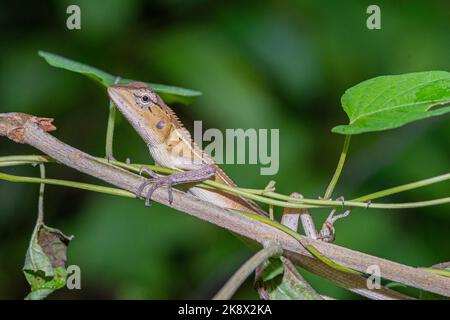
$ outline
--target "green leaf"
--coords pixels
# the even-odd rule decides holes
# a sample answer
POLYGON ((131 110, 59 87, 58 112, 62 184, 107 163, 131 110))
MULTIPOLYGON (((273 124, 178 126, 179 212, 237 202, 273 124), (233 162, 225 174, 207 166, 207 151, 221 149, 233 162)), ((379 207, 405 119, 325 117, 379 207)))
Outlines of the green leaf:
POLYGON ((48 227, 42 223, 38 223, 35 228, 27 251, 23 270, 25 277, 31 288, 31 293, 25 299, 35 300, 44 298, 54 291, 65 286, 67 274, 65 267, 67 250, 67 245, 72 238, 65 235, 60 231, 56 229, 48 227))
POLYGON ((51 53, 43 51, 38 51, 38 55, 44 58, 48 64, 52 66, 83 74, 101 83, 102 85, 107 86, 114 84, 115 78, 114 76, 96 68, 73 60, 68 59, 64 57, 51 53))
MULTIPOLYGON (((52 66, 63 69, 82 74, 98 82, 104 86, 107 87, 115 83, 116 76, 110 74, 97 68, 48 52, 40 51, 37 54, 42 57, 52 66)), ((167 103, 178 102, 186 104, 190 103, 194 98, 201 95, 201 92, 194 90, 160 84, 148 83, 151 88, 160 94, 167 103)), ((119 83, 126 83, 136 81, 131 79, 121 79, 119 83)))
POLYGON ((264 265, 264 269, 257 280, 257 287, 259 295, 264 299, 269 300, 322 300, 322 298, 303 278, 290 260, 284 257, 267 260, 264 265))
POLYGON ((349 135, 385 130, 399 127, 414 121, 444 114, 450 111, 450 73, 445 71, 431 71, 427 72, 412 73, 400 75, 381 76, 363 82, 347 90, 341 98, 342 105, 350 120, 349 124, 333 127, 332 132, 349 135))

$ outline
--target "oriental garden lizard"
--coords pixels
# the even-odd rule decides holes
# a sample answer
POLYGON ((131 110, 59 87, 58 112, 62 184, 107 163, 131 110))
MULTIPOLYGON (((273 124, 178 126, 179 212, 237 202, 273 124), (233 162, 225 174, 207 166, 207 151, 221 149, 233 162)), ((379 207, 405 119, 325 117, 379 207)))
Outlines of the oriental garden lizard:
MULTIPOLYGON (((145 171, 153 177, 142 184, 135 195, 140 196, 146 187, 151 185, 146 191, 146 205, 150 205, 152 193, 160 186, 168 186, 169 202, 172 201, 172 185, 198 182, 209 179, 229 186, 236 187, 236 185, 212 159, 212 158, 196 145, 190 135, 171 108, 152 90, 143 82, 132 82, 125 84, 116 84, 108 87, 109 97, 145 142, 156 164, 174 169, 188 170, 175 173, 168 176, 159 176, 147 167, 143 166, 141 172, 145 171)), ((240 196, 231 194, 221 190, 205 189, 192 185, 187 191, 203 200, 210 202, 224 208, 244 213, 292 235, 291 230, 268 218, 269 214, 251 200, 240 196)), ((328 260, 314 248, 307 244, 296 234, 295 238, 312 254, 321 260, 339 270, 355 273, 356 271, 336 264, 328 260)), ((302 217, 302 223, 306 215, 307 220, 312 220, 308 213, 303 212, 302 217)), ((303 223, 304 227, 308 225, 303 223)))

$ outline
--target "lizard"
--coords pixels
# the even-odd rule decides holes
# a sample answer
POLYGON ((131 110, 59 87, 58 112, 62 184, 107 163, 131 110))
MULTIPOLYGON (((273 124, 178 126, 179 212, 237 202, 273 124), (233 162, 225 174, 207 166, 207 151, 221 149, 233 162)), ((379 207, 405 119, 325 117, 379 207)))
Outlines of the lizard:
MULTIPOLYGON (((172 202, 172 185, 198 182, 208 179, 234 187, 238 185, 215 163, 213 159, 195 144, 189 132, 183 125, 170 107, 166 105, 159 95, 142 82, 132 82, 125 84, 116 84, 108 87, 108 93, 110 98, 147 145, 150 153, 156 164, 170 168, 188 170, 172 174, 168 176, 158 176, 151 170, 145 166, 141 167, 140 173, 145 172, 149 173, 153 178, 143 183, 135 194, 139 197, 146 186, 152 184, 146 194, 146 206, 150 205, 151 197, 154 190, 163 185, 168 187, 169 202, 172 202)), ((218 190, 207 190, 192 185, 187 191, 203 200, 210 202, 227 209, 249 212, 261 216, 268 217, 267 213, 253 201, 249 199, 218 190)))
MULTIPOLYGON (((170 168, 188 170, 174 173, 167 176, 159 176, 148 167, 142 166, 140 170, 140 174, 145 171, 153 177, 142 183, 136 192, 136 196, 140 197, 145 188, 150 185, 146 193, 146 206, 150 205, 152 193, 161 186, 167 186, 169 202, 173 201, 172 190, 173 185, 197 182, 210 179, 233 187, 237 186, 215 162, 212 158, 196 145, 189 132, 182 124, 172 109, 166 105, 159 95, 142 82, 132 82, 124 84, 115 84, 108 87, 109 97, 146 143, 150 153, 156 164, 170 168)), ((299 235, 271 220, 268 213, 251 200, 246 198, 219 190, 198 188, 194 185, 188 189, 188 192, 205 201, 210 202, 223 208, 247 214, 254 215, 257 219, 273 225, 294 237, 314 256, 336 269, 352 273, 357 271, 339 265, 331 261, 302 239, 299 235)), ((318 236, 309 211, 303 210, 300 215, 303 227, 308 237, 315 239, 321 238, 325 241, 332 241, 334 232, 332 225, 340 217, 333 218, 333 211, 318 236)))

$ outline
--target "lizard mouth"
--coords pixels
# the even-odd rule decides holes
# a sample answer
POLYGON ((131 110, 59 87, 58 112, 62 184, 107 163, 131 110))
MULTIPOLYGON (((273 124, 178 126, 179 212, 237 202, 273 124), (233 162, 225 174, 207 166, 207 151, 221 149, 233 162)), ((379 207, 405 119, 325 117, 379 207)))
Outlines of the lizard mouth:
POLYGON ((126 101, 124 99, 119 91, 113 87, 108 87, 107 91, 110 98, 113 102, 120 110, 125 115, 127 115, 129 112, 126 101))
POLYGON ((117 91, 112 87, 108 87, 107 89, 109 97, 110 97, 113 102, 117 105, 118 100, 122 100, 120 98, 120 96, 117 91))

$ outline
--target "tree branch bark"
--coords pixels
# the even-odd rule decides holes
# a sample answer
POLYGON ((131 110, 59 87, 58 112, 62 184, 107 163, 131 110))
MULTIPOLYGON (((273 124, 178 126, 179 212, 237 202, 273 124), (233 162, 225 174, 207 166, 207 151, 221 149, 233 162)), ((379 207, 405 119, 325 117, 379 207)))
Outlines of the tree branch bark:
MULTIPOLYGON (((159 188, 154 193, 152 199, 167 206, 222 227, 247 238, 252 239, 260 244, 268 240, 274 240, 278 242, 287 256, 305 268, 338 284, 361 295, 374 299, 406 299, 406 296, 386 288, 369 290, 366 286, 366 281, 364 277, 341 272, 330 267, 314 258, 309 252, 304 249, 298 241, 282 231, 246 216, 230 211, 177 190, 173 190, 173 204, 168 203, 166 188, 159 188)), ((57 129, 52 125, 52 119, 37 117, 21 113, 6 113, 0 115, 0 135, 6 136, 15 142, 29 144, 61 163, 84 173, 98 178, 120 188, 134 193, 145 178, 95 158, 62 142, 46 132, 57 129)), ((330 259, 342 265, 364 273, 370 265, 378 265, 383 278, 449 297, 450 293, 450 278, 445 277, 369 255, 318 240, 303 238, 309 243, 330 259)))

